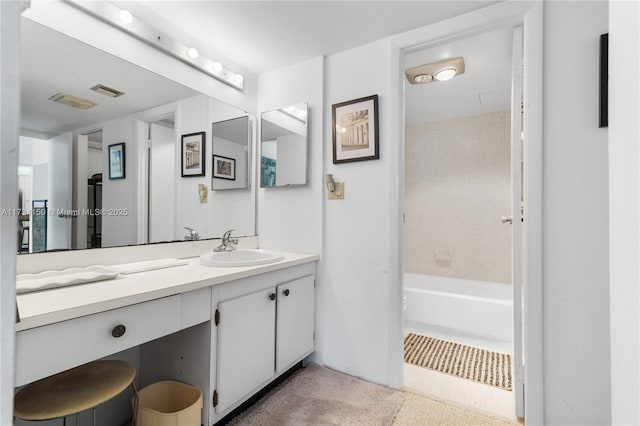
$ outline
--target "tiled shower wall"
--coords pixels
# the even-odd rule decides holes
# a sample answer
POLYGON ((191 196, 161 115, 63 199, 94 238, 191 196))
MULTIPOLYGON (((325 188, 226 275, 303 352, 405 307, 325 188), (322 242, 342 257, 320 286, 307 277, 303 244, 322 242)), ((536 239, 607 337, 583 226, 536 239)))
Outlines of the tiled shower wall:
POLYGON ((501 223, 501 216, 510 216, 510 111, 500 111, 473 116, 406 125, 405 164, 405 231, 404 272, 504 283, 511 283, 511 226, 501 223))

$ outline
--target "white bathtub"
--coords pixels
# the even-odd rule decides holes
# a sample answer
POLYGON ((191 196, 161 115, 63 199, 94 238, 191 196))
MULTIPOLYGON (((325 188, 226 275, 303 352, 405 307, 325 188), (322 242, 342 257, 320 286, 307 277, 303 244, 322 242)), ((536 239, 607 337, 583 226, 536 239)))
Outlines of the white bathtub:
POLYGON ((410 329, 427 333, 434 330, 443 330, 462 335, 511 343, 513 339, 512 285, 435 276, 404 273, 404 294, 406 299, 405 326, 410 329))

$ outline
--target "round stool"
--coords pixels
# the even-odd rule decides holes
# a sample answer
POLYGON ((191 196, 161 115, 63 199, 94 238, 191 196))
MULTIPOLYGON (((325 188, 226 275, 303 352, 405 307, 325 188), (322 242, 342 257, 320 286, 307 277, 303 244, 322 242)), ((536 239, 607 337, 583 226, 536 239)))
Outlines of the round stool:
MULTIPOLYGON (((17 419, 36 421, 62 418, 66 425, 66 416, 77 414, 88 409, 92 409, 118 395, 131 385, 135 376, 135 368, 129 363, 118 360, 97 360, 26 385, 14 396, 14 415, 17 419)), ((95 425, 95 409, 93 415, 93 421, 95 425)))

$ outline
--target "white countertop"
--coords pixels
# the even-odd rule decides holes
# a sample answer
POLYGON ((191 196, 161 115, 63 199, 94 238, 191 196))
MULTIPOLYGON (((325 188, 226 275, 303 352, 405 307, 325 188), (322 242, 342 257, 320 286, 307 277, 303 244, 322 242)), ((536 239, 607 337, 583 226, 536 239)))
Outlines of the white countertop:
POLYGON ((282 252, 284 259, 276 263, 246 267, 217 267, 201 266, 198 257, 186 259, 190 262, 186 265, 120 276, 114 279, 17 295, 17 303, 21 321, 16 324, 16 331, 28 329, 126 306, 202 288, 221 284, 236 280, 311 262, 318 260, 318 255, 282 252))

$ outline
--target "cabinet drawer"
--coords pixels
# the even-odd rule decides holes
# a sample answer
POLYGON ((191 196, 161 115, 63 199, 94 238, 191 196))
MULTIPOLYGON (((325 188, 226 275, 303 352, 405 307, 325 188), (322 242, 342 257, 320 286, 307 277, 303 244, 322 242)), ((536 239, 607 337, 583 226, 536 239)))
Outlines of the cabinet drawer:
POLYGON ((57 323, 45 326, 18 332, 16 336, 16 360, 15 385, 20 386, 85 363, 138 345, 178 331, 180 322, 180 296, 176 295, 57 323))

